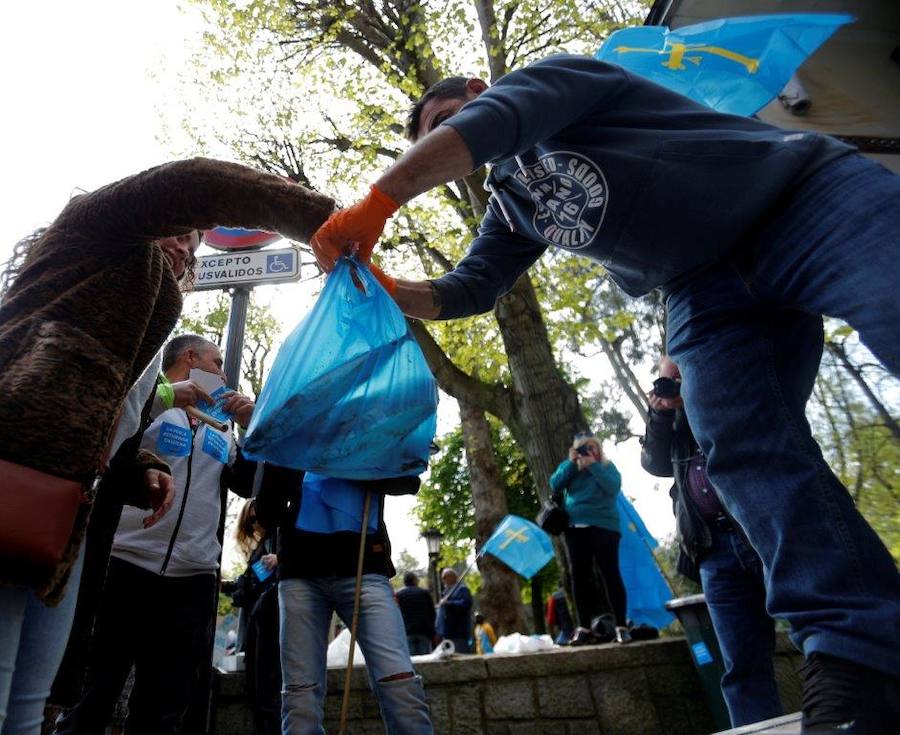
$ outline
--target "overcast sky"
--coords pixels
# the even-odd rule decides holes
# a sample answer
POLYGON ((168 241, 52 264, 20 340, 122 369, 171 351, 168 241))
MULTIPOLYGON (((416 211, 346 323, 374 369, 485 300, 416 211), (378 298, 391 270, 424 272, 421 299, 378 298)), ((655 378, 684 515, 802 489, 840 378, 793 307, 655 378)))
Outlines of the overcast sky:
MULTIPOLYGON (((3 10, 6 33, 0 46, 4 175, 0 183, 3 206, 0 221, 0 261, 5 261, 14 242, 37 226, 50 222, 77 188, 88 190, 172 158, 172 151, 158 141, 162 109, 171 121, 180 117, 180 101, 173 92, 173 82, 185 62, 185 46, 196 42, 201 27, 196 17, 180 13, 174 0, 81 0, 77 2, 34 0, 7 4, 3 10)), ((660 538, 671 533, 674 525, 664 483, 660 483, 640 470, 638 442, 633 440, 619 447, 608 447, 608 454, 622 471, 624 492, 633 498, 649 529, 660 538)), ((261 288, 259 295, 290 330, 309 307, 314 287, 292 286, 261 288)), ((408 516, 411 499, 388 499, 387 519, 395 555, 405 548, 424 561, 425 548, 408 516)), ((452 426, 455 406, 446 400, 441 412, 443 430, 452 426)), ((586 373, 604 376, 607 365, 598 358, 595 372, 586 364, 586 373)), ((203 296, 190 296, 187 307, 203 296)))

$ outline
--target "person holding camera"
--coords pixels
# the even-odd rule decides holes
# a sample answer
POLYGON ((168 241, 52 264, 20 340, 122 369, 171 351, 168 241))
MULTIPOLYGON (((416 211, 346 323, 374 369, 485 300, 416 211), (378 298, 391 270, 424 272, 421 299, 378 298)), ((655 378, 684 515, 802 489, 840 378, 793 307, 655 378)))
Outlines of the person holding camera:
POLYGON ((777 717, 783 713, 776 682, 772 655, 775 643, 774 621, 767 613, 762 562, 740 528, 723 506, 706 473, 706 458, 698 446, 687 420, 680 395, 681 377, 678 367, 669 357, 663 357, 659 366, 659 377, 648 395, 649 411, 641 458, 643 468, 655 476, 675 478, 670 492, 677 524, 677 537, 680 548, 677 571, 702 585, 724 663, 721 687, 733 728, 777 717))
POLYGON ((567 460, 563 461, 549 479, 554 501, 566 510, 570 523, 563 533, 572 576, 572 588, 579 626, 570 641, 570 645, 583 645, 600 642, 592 630, 592 622, 611 607, 615 618, 615 638, 620 644, 631 641, 626 618, 626 594, 619 568, 618 552, 621 535, 616 501, 621 485, 620 474, 614 464, 604 457, 599 441, 590 433, 576 435, 567 460), (605 590, 609 605, 604 605, 599 590, 605 590), (601 577, 597 580, 594 569, 595 561, 601 577))

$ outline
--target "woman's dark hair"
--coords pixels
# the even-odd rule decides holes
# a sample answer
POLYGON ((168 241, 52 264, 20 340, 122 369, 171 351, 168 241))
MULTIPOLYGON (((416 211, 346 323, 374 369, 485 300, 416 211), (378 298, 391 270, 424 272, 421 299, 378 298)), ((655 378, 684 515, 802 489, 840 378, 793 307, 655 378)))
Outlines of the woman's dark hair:
POLYGON ((243 506, 239 514, 235 535, 238 547, 245 558, 249 559, 251 555, 265 536, 265 531, 256 523, 255 510, 255 499, 250 498, 243 506))
MULTIPOLYGON (((187 293, 192 290, 195 280, 195 270, 197 262, 196 254, 192 254, 185 264, 185 270, 179 282, 182 292, 187 293)), ((197 229, 199 244, 203 244, 205 235, 204 231, 197 229)))
MULTIPOLYGON (((31 233, 17 242, 9 259, 4 265, 3 271, 0 275, 0 303, 4 300, 11 286, 29 260, 36 245, 47 231, 50 226, 45 226, 36 229, 31 233)), ((192 289, 195 278, 195 271, 197 260, 196 256, 192 254, 190 258, 186 261, 184 273, 179 281, 182 292, 187 293, 192 289)), ((200 244, 204 242, 204 230, 197 230, 200 244)))
POLYGON ((4 300, 14 281, 28 261, 34 246, 43 236, 49 227, 41 227, 36 229, 30 234, 17 242, 9 259, 5 264, 4 272, 0 276, 0 301, 4 300))

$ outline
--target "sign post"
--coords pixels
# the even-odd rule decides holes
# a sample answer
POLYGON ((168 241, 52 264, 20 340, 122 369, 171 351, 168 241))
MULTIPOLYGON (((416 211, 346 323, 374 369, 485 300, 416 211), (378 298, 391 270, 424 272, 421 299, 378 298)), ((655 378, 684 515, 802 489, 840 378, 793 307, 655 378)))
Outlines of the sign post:
POLYGON ((235 390, 239 390, 241 362, 247 313, 251 287, 245 286, 236 286, 232 291, 232 298, 229 317, 225 350, 224 369, 228 386, 235 390))
POLYGON ((264 246, 280 239, 277 234, 228 228, 217 228, 206 233, 205 243, 224 252, 198 258, 194 291, 231 289, 231 302, 224 356, 224 369, 228 386, 237 390, 239 385, 246 321, 251 289, 260 284, 294 282, 300 279, 300 250, 295 247, 265 249, 264 246))

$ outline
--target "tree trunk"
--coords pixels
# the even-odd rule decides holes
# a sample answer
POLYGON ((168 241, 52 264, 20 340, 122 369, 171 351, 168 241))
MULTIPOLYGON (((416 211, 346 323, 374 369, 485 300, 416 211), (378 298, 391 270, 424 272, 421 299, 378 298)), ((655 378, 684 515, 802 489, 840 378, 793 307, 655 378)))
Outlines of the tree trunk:
MULTIPOLYGON (((523 452, 533 477, 539 498, 542 502, 549 499, 550 491, 549 479, 561 461, 566 458, 574 434, 588 428, 576 389, 564 378, 555 360, 540 307, 531 280, 524 275, 509 293, 498 301, 495 309, 513 381, 512 412, 506 423, 523 452)), ((571 588, 569 564, 561 536, 553 536, 552 540, 563 586, 567 591, 571 588)))
MULTIPOLYGON (((512 388, 483 382, 459 369, 439 347, 424 325, 414 319, 408 321, 441 388, 451 396, 491 413, 504 422, 523 451, 541 501, 549 499, 549 477, 566 456, 574 434, 588 428, 576 390, 566 381, 555 360, 540 307, 530 280, 524 275, 509 293, 498 301, 495 309, 513 382, 512 388)), ((569 589, 568 561, 560 537, 554 537, 553 542, 564 586, 569 589)))
MULTIPOLYGON (((494 455, 489 424, 482 409, 460 400, 460 414, 476 523, 476 552, 481 548, 507 513, 506 489, 494 455)), ((495 624, 499 635, 524 631, 519 579, 517 575, 490 554, 478 559, 478 567, 483 579, 483 586, 480 595, 480 612, 490 621, 495 624)))
POLYGON ((600 344, 614 372, 616 379, 623 391, 631 402, 642 422, 646 424, 648 417, 648 409, 646 400, 639 382, 621 352, 621 342, 611 343, 601 338, 600 344))
POLYGON ((502 418, 524 451, 541 501, 549 498, 549 478, 561 461, 566 458, 574 433, 588 429, 576 390, 566 381, 555 360, 540 307, 530 280, 526 276, 520 278, 512 290, 497 302, 495 309, 513 382, 511 416, 502 418))

